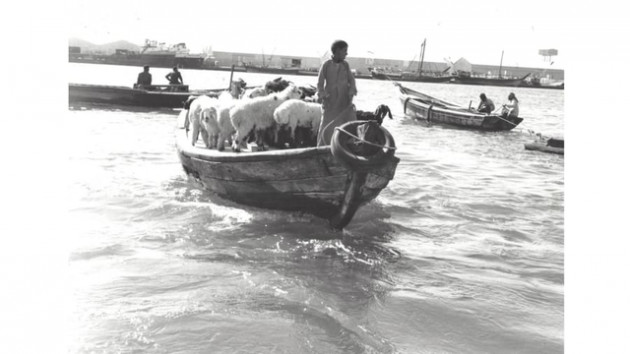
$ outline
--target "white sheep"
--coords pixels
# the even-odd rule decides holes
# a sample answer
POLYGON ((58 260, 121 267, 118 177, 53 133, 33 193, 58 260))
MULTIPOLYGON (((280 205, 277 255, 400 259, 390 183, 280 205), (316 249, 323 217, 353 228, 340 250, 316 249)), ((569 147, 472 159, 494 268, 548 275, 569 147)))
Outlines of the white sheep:
POLYGON ((237 101, 233 100, 229 100, 221 101, 220 99, 218 107, 218 125, 219 131, 217 145, 217 149, 222 152, 225 148, 225 141, 227 140, 229 145, 233 144, 232 143, 232 136, 236 131, 231 121, 230 116, 230 109, 235 105, 237 101))
POLYGON ((297 99, 291 99, 282 103, 274 112, 274 121, 278 124, 275 137, 277 143, 279 130, 284 126, 288 126, 290 128, 291 136, 291 140, 295 141, 295 131, 297 127, 309 128, 313 139, 317 134, 321 120, 322 114, 322 108, 321 104, 314 102, 307 102, 297 99))
POLYGON ((203 140, 207 148, 215 147, 219 131, 217 119, 218 113, 216 107, 218 100, 204 95, 198 97, 193 101, 190 104, 187 117, 187 123, 186 127, 191 124, 192 126, 192 131, 190 137, 192 146, 195 146, 200 132, 203 140))
POLYGON ((231 108, 229 113, 232 124, 236 131, 235 137, 232 146, 234 151, 240 151, 240 147, 246 138, 250 133, 254 132, 256 136, 256 141, 259 146, 263 147, 262 136, 265 130, 273 127, 275 123, 273 116, 274 111, 280 104, 289 99, 301 97, 301 92, 295 85, 291 84, 281 92, 249 100, 239 101, 231 108))

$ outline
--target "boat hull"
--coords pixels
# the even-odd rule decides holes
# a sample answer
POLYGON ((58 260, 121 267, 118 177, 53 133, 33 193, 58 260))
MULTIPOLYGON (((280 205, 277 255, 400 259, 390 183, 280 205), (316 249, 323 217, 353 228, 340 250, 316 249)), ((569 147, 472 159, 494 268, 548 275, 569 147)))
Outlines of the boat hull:
POLYGON ((539 140, 529 143, 524 144, 525 150, 532 150, 558 154, 564 155, 564 138, 551 138, 546 140, 539 140))
POLYGON ((282 74, 287 75, 296 75, 302 70, 299 68, 277 68, 269 67, 249 66, 245 66, 245 70, 248 72, 257 73, 282 74))
POLYGON ((427 76, 423 75, 419 76, 417 75, 395 74, 394 75, 376 72, 372 71, 370 76, 374 79, 379 80, 391 80, 407 82, 416 82, 439 83, 446 83, 450 82, 454 78, 451 76, 427 76))
POLYGON ((406 115, 433 123, 445 124, 470 129, 488 131, 506 131, 515 128, 524 119, 516 117, 504 117, 492 114, 483 114, 474 112, 461 107, 456 108, 454 105, 445 105, 443 101, 436 100, 398 84, 397 86, 400 91, 399 97, 406 115))
POLYGON ((130 105, 148 107, 173 108, 181 108, 186 100, 191 94, 190 92, 156 92, 134 89, 128 87, 118 86, 88 85, 80 84, 69 84, 69 103, 100 103, 122 105, 130 105))
POLYGON ((203 94, 212 96, 216 96, 221 90, 208 90, 172 92, 166 91, 150 91, 121 86, 92 85, 86 84, 75 84, 71 83, 69 86, 69 104, 84 103, 92 103, 122 105, 128 105, 144 107, 161 108, 181 108, 189 96, 203 94))
POLYGON ((528 86, 523 78, 517 79, 495 79, 487 78, 465 77, 455 77, 454 82, 458 84, 475 85, 493 86, 512 87, 524 87, 528 86))
POLYGON ((186 174, 200 183, 206 189, 226 199, 249 206, 280 210, 306 212, 329 220, 334 228, 343 228, 349 222, 357 209, 375 198, 394 176, 399 159, 393 156, 383 166, 368 172, 354 172, 345 168, 334 159, 328 146, 319 147, 258 152, 223 152, 191 146, 184 129, 177 129, 177 149, 179 158, 186 174))

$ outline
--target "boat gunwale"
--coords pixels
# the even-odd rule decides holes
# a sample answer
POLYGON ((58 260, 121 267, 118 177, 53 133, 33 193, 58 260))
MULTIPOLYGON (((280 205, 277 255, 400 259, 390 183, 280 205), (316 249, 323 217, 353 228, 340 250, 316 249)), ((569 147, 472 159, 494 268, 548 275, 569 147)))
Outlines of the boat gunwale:
MULTIPOLYGON (((483 114, 471 112, 463 111, 436 106, 434 105, 431 111, 438 112, 454 114, 460 116, 465 116, 469 118, 483 119, 489 117, 500 117, 495 114, 483 114)), ((414 100, 415 97, 410 95, 405 95, 410 98, 410 102, 412 102, 420 106, 424 106, 428 109, 431 105, 421 101, 414 100)), ((464 107, 460 109, 465 109, 464 107)))
POLYGON ((564 155, 564 148, 554 147, 549 146, 542 142, 538 142, 534 141, 536 142, 525 143, 524 146, 525 150, 534 151, 538 151, 558 154, 563 155, 564 155))
POLYGON ((302 159, 331 154, 329 145, 318 147, 297 148, 289 149, 274 150, 251 152, 219 151, 215 149, 210 149, 199 147, 194 147, 191 145, 186 132, 184 128, 178 128, 176 144, 179 151, 186 156, 199 159, 210 162, 231 162, 235 163, 246 162, 273 161, 292 159, 302 159))

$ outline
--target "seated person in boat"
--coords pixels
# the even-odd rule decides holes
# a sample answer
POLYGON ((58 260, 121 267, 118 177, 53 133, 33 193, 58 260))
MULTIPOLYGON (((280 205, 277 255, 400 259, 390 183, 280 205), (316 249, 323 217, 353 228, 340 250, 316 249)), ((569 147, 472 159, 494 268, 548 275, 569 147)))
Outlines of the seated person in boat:
POLYGON ((167 80, 168 80, 170 85, 183 85, 183 79, 181 73, 179 72, 177 67, 173 67, 173 71, 169 73, 165 76, 167 80))
POLYGON ((486 96, 485 93, 481 93, 479 97, 480 97, 480 102, 478 106, 477 111, 481 113, 486 113, 490 114, 495 108, 493 101, 486 96))
POLYGON ((352 100, 357 93, 355 79, 348 64, 345 60, 348 50, 348 43, 342 40, 336 40, 331 47, 332 56, 322 64, 318 76, 317 93, 322 105, 322 119, 318 134, 318 146, 329 145, 335 128, 349 121, 357 120, 352 100))
POLYGON ((509 117, 518 117, 519 113, 519 102, 514 93, 512 91, 508 96, 509 103, 503 105, 502 108, 502 116, 506 118, 509 117))
POLYGON ((149 72, 149 66, 144 66, 144 68, 143 72, 139 73, 138 76, 136 86, 137 87, 142 88, 140 87, 151 85, 152 81, 152 76, 149 72))

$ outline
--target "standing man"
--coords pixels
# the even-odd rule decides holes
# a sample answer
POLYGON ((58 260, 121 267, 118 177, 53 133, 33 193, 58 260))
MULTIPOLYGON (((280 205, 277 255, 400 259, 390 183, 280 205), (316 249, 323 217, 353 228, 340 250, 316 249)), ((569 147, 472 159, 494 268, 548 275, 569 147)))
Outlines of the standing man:
POLYGON ((356 82, 349 65, 345 59, 348 53, 348 43, 342 40, 335 40, 331 47, 332 56, 322 64, 318 75, 317 94, 322 104, 323 113, 321 122, 318 133, 318 141, 317 146, 329 145, 335 128, 347 122, 356 120, 356 114, 353 103, 353 98, 357 93, 356 82))
POLYGON ((170 85, 182 85, 183 83, 183 79, 180 72, 179 72, 177 67, 173 67, 173 71, 169 73, 165 76, 167 80, 168 80, 170 85))
POLYGON ((148 66, 144 66, 144 71, 138 74, 138 76, 136 86, 140 88, 144 86, 151 85, 152 81, 152 76, 149 72, 149 66, 147 65, 148 66))

